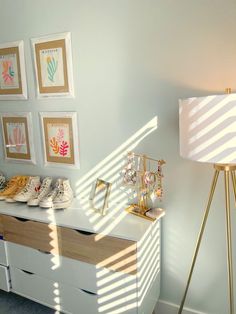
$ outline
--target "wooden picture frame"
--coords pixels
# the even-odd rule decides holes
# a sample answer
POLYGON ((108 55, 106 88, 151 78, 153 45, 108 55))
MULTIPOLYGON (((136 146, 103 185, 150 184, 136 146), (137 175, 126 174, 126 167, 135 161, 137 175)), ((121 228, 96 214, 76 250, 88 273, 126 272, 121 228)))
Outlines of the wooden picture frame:
POLYGON ((36 79, 37 89, 37 98, 54 97, 74 97, 72 62, 71 43, 71 35, 68 31, 67 33, 58 34, 54 35, 31 39, 34 59, 34 63, 36 79))
POLYGON ((106 211, 106 210, 108 207, 108 201, 111 189, 111 183, 100 179, 97 179, 93 185, 92 188, 89 199, 90 200, 90 204, 93 209, 103 215, 105 215, 106 211))
POLYGON ((66 166, 79 167, 79 147, 78 142, 77 119, 77 112, 40 112, 41 121, 43 138, 44 156, 45 164, 59 165, 61 167, 62 165, 66 166))
POLYGON ((27 88, 25 67, 24 52, 24 42, 22 41, 13 42, 0 44, 0 100, 12 100, 27 99, 27 88))
POLYGON ((5 113, 1 114, 2 132, 5 158, 7 161, 35 163, 34 154, 34 149, 32 135, 32 128, 31 113, 27 112, 27 113, 21 112, 23 113, 5 113))

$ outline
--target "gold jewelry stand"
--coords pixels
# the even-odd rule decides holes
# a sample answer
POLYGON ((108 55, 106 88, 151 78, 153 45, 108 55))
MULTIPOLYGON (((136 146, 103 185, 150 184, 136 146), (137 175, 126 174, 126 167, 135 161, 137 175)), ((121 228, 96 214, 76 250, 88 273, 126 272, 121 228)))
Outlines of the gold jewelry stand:
POLYGON ((193 257, 191 266, 184 295, 181 304, 179 308, 178 314, 182 313, 183 308, 188 290, 192 275, 198 253, 204 231, 208 216, 215 189, 220 171, 224 172, 225 197, 226 221, 227 248, 227 256, 228 274, 228 278, 230 309, 230 314, 234 314, 234 307, 233 284, 233 274, 232 251, 231 228, 230 198, 229 181, 229 176, 231 175, 233 189, 235 201, 236 203, 236 180, 235 176, 236 164, 214 164, 215 171, 208 201, 199 233, 195 250, 193 257))
POLYGON ((136 171, 139 175, 139 176, 141 183, 138 187, 137 191, 138 203, 139 204, 132 204, 127 208, 125 209, 127 212, 143 218, 148 220, 153 221, 160 217, 164 215, 164 211, 161 213, 160 211, 160 216, 155 218, 152 218, 145 215, 145 213, 151 208, 148 208, 148 204, 147 195, 143 195, 141 198, 141 192, 145 189, 144 177, 145 173, 147 170, 147 161, 153 161, 159 163, 161 167, 166 162, 163 160, 157 160, 149 157, 145 155, 137 154, 130 152, 129 154, 142 159, 142 170, 138 170, 136 171))

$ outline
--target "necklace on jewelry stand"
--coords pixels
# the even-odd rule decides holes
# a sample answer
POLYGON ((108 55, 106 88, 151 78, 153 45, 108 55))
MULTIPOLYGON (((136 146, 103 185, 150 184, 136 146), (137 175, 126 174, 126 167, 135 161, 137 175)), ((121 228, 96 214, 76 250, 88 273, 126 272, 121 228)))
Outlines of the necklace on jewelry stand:
MULTIPOLYGON (((161 201, 163 194, 162 179, 163 177, 162 166, 166 162, 163 160, 156 160, 145 155, 136 154, 130 151, 127 156, 127 160, 126 165, 121 173, 122 173, 123 177, 123 182, 125 186, 128 186, 136 190, 137 198, 137 203, 129 206, 126 210, 127 211, 143 218, 151 220, 155 220, 156 217, 149 217, 145 215, 153 209, 148 206, 150 202, 153 203, 151 195, 153 195, 161 201), (152 170, 151 166, 151 162, 157 163, 157 171, 152 170), (135 162, 135 157, 137 158, 137 162, 135 162), (148 170, 147 167, 147 162, 148 164, 148 170)), ((164 211, 160 214, 164 215, 164 211)))

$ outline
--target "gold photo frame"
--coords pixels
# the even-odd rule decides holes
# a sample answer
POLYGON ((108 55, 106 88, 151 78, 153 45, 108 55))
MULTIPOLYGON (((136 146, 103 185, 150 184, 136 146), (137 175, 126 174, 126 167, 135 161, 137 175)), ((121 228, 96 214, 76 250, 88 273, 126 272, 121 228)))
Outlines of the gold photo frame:
POLYGON ((31 40, 32 42, 34 58, 35 70, 37 86, 37 94, 38 98, 49 97, 73 97, 73 82, 72 67, 71 44, 71 36, 69 32, 67 33, 57 34, 55 35, 42 37, 31 40))
POLYGON ((43 136, 44 150, 45 160, 45 164, 53 164, 73 166, 78 167, 79 165, 79 155, 78 138, 76 112, 43 112, 45 113, 40 113, 42 126, 43 136))
POLYGON ((108 208, 108 201, 111 189, 112 184, 109 182, 99 179, 97 179, 93 185, 92 188, 89 199, 90 200, 90 204, 93 209, 103 215, 106 213, 106 209, 108 208))
POLYGON ((4 151, 6 160, 11 161, 20 161, 34 163, 34 156, 33 143, 31 135, 32 135, 32 130, 29 130, 31 123, 31 113, 19 113, 14 115, 12 114, 1 114, 2 130, 4 147, 4 151))
POLYGON ((25 68, 24 51, 24 45, 23 41, 19 41, 15 42, 8 43, 0 44, 0 100, 8 100, 27 99, 27 88, 25 68))

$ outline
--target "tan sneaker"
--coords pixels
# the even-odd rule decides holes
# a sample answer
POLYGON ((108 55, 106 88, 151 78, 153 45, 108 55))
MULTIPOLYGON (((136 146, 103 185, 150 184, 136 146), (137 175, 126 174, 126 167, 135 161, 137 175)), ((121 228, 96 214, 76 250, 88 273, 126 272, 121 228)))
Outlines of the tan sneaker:
POLYGON ((21 176, 13 176, 7 183, 5 188, 3 189, 5 190, 0 191, 0 200, 5 200, 7 196, 8 196, 14 193, 15 189, 16 190, 18 186, 18 178, 21 176))
POLYGON ((17 183, 17 187, 15 191, 11 194, 6 197, 5 200, 5 201, 10 203, 17 202, 14 200, 14 196, 18 193, 25 187, 28 182, 29 178, 28 176, 19 176, 18 179, 17 183))

